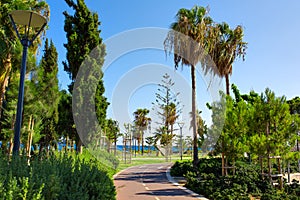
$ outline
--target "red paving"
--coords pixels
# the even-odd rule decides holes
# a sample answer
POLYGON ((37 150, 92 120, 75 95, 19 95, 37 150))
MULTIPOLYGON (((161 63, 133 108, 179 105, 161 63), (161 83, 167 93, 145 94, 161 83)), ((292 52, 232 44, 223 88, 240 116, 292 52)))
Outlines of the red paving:
POLYGON ((152 164, 132 167, 127 169, 119 174, 115 177, 114 182, 117 192, 117 200, 170 200, 193 200, 198 199, 190 194, 169 182, 166 176, 166 172, 167 168, 172 165, 169 163, 163 163, 161 164, 152 164))

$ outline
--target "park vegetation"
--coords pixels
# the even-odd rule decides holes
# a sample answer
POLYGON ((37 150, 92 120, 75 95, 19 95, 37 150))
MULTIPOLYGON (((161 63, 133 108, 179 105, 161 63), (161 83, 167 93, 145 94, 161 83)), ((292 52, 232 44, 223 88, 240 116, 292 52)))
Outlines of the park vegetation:
POLYGON ((286 185, 283 176, 286 171, 290 172, 291 162, 300 172, 299 159, 299 113, 297 109, 298 97, 288 101, 284 96, 278 97, 268 87, 261 95, 252 90, 248 95, 241 95, 237 87, 232 85, 234 97, 230 96, 230 89, 229 76, 232 72, 232 66, 235 59, 241 57, 244 61, 247 43, 243 41, 243 29, 240 25, 232 30, 226 22, 218 23, 208 16, 207 10, 203 7, 196 6, 191 9, 180 9, 176 15, 177 19, 170 27, 175 31, 170 31, 164 43, 166 52, 174 52, 175 69, 180 65, 190 67, 192 83, 192 113, 193 143, 193 163, 176 163, 172 169, 173 175, 185 176, 187 180, 186 186, 212 199, 248 199, 252 198, 269 199, 298 199, 300 190, 296 180, 292 185, 286 185), (202 120, 197 120, 195 72, 195 65, 200 62, 204 72, 213 74, 226 79, 226 93, 221 93, 222 99, 218 102, 207 103, 207 107, 212 110, 212 125, 207 129, 202 120), (198 145, 203 146, 202 150, 207 150, 212 158, 198 160, 198 145), (189 42, 182 34, 194 40, 189 42), (199 136, 206 139, 203 143, 198 138, 199 136), (199 131, 197 127, 202 125, 203 129, 199 131), (210 57, 203 56, 206 52, 210 57), (221 159, 217 158, 221 154, 221 159), (278 190, 273 186, 278 186, 278 190))
MULTIPOLYGON (((264 93, 258 94, 253 91, 249 94, 241 95, 236 86, 232 85, 234 97, 224 95, 226 102, 225 122, 221 134, 213 148, 213 150, 209 151, 208 158, 204 158, 200 160, 197 166, 193 166, 191 162, 176 162, 172 169, 171 174, 175 176, 185 176, 187 180, 186 186, 194 191, 204 195, 210 199, 248 199, 252 198, 267 199, 298 199, 300 194, 300 186, 298 180, 289 179, 292 173, 296 173, 300 171, 299 161, 300 157, 299 150, 299 117, 297 111, 300 105, 296 98, 288 102, 285 97, 277 97, 270 89, 266 89, 264 93), (222 167, 222 160, 218 155, 224 151, 225 167, 222 167)), ((212 109, 220 104, 215 104, 211 108, 213 111, 213 120, 218 118, 222 112, 218 112, 220 109, 212 109)), ((212 125, 210 129, 215 127, 212 125)), ((212 131, 208 129, 208 133, 212 131)))
MULTIPOLYGON (((65 22, 64 29, 66 33, 67 43, 63 45, 67 50, 66 59, 63 63, 64 69, 69 75, 71 80, 68 91, 59 89, 57 74, 58 70, 58 53, 53 41, 45 37, 47 28, 28 50, 27 63, 27 78, 25 82, 25 92, 22 127, 21 133, 19 155, 12 155, 14 128, 18 95, 22 46, 15 34, 8 15, 13 10, 33 10, 50 20, 50 8, 46 1, 32 0, 5 0, 0 2, 0 49, 0 143, 1 147, 0 158, 0 199, 115 199, 116 191, 111 177, 115 172, 119 162, 116 157, 106 151, 110 151, 109 144, 116 140, 116 135, 119 131, 115 120, 107 119, 106 114, 109 103, 103 95, 105 91, 102 78, 103 74, 101 70, 105 55, 105 47, 100 36, 98 13, 91 12, 83 0, 72 1, 64 0, 70 8, 71 12, 64 11, 65 22), (99 144, 93 144, 94 148, 89 152, 83 148, 83 144, 77 132, 72 113, 72 95, 75 79, 80 66, 84 59, 90 54, 93 49, 97 49, 98 57, 97 61, 91 60, 95 69, 99 69, 102 74, 99 79, 95 98, 98 123, 107 131, 106 143, 109 149, 99 148, 99 144), (41 53, 40 60, 36 59, 40 49, 41 53)), ((86 127, 92 125, 87 123, 86 127)), ((89 80, 94 78, 89 76, 89 80)))
MULTIPOLYGON (((120 162, 116 157, 117 140, 121 135, 118 121, 109 119, 106 115, 109 103, 104 95, 105 91, 102 68, 106 54, 105 46, 100 35, 100 22, 97 13, 90 11, 83 0, 64 0, 72 12, 64 11, 65 22, 64 27, 67 41, 64 45, 66 52, 66 57, 62 64, 71 80, 68 91, 59 89, 57 76, 58 70, 58 53, 53 41, 45 37, 45 31, 28 50, 27 79, 25 85, 25 94, 21 135, 21 148, 18 155, 12 157, 14 127, 16 112, 22 45, 16 38, 8 16, 9 12, 17 9, 32 10, 50 19, 50 9, 46 1, 32 0, 1 0, 0 5, 0 138, 1 143, 0 162, 0 199, 115 199, 116 191, 111 178, 120 162), (87 90, 91 90, 91 82, 95 82, 95 75, 76 80, 80 68, 85 59, 98 74, 97 85, 94 99, 90 98, 83 102, 84 91, 78 90, 77 103, 84 105, 95 104, 95 108, 83 107, 83 112, 72 112, 73 88, 80 81, 87 90), (102 128, 97 132, 89 132, 90 127, 96 126, 92 120, 75 127, 74 116, 95 112, 98 120, 97 125, 102 128), (86 142, 79 136, 79 130, 86 131, 86 142), (41 60, 37 61, 39 49, 42 50, 41 60), (92 52, 97 55, 97 59, 88 56, 92 52), (89 150, 83 147, 88 140, 89 150)), ((298 96, 288 101, 284 96, 277 97, 271 89, 266 89, 261 95, 252 90, 249 94, 240 94, 237 86, 231 85, 233 96, 230 95, 230 78, 234 61, 238 58, 245 58, 247 44, 243 39, 244 34, 242 25, 231 29, 226 22, 217 23, 209 16, 206 8, 197 6, 190 9, 180 9, 164 42, 165 52, 174 54, 175 69, 181 67, 190 67, 192 95, 191 125, 194 134, 183 142, 183 138, 179 138, 179 143, 193 147, 193 161, 176 162, 171 172, 175 176, 185 176, 187 180, 187 187, 212 199, 299 199, 300 193, 299 185, 296 180, 287 185, 283 178, 284 173, 300 171, 299 137, 300 113, 300 101, 298 96), (196 105, 196 66, 199 62, 204 72, 224 78, 226 82, 226 93, 220 93, 221 101, 206 104, 212 113, 212 125, 208 127, 196 105), (207 153, 210 157, 198 159, 200 148, 203 153, 207 153), (188 36, 191 41, 183 40, 182 35, 188 36)), ((138 153, 145 154, 144 137, 146 130, 151 130, 151 123, 157 123, 159 127, 154 134, 146 138, 146 143, 159 149, 158 141, 165 149, 167 162, 170 158, 172 146, 175 139, 174 126, 179 122, 182 106, 172 90, 174 83, 168 74, 164 74, 153 103, 160 121, 154 122, 149 116, 150 110, 146 108, 137 108, 133 115, 133 123, 125 125, 126 136, 131 135, 130 140, 137 141, 138 153)))

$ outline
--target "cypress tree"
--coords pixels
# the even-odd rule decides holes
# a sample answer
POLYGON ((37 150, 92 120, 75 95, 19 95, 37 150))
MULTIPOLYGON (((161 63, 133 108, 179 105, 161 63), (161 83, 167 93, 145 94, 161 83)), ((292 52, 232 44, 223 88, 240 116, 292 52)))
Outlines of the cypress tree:
POLYGON ((42 125, 40 130, 42 135, 40 142, 40 151, 52 141, 56 138, 56 133, 55 128, 57 124, 58 120, 58 114, 59 92, 57 75, 58 71, 58 63, 57 65, 58 58, 58 54, 56 49, 52 41, 48 42, 48 38, 45 42, 44 52, 37 74, 37 78, 38 82, 36 87, 39 101, 41 106, 40 115, 40 119, 42 119, 42 125))
POLYGON ((58 106, 58 112, 59 114, 58 119, 59 117, 58 123, 56 128, 57 132, 59 134, 59 138, 60 137, 68 138, 66 140, 67 142, 69 139, 73 141, 76 139, 76 131, 73 119, 72 112, 72 95, 65 90, 61 90, 63 91, 60 91, 60 100, 58 106))
MULTIPOLYGON (((100 31, 99 29, 100 23, 98 19, 98 14, 90 11, 83 0, 77 0, 76 3, 72 0, 65 0, 68 6, 74 10, 73 16, 66 11, 63 13, 65 17, 65 23, 64 28, 67 38, 67 43, 63 45, 67 49, 66 61, 63 61, 64 69, 69 75, 72 82, 69 86, 69 91, 72 95, 75 81, 81 82, 81 87, 78 92, 79 94, 78 99, 74 101, 74 96, 72 97, 74 102, 76 102, 81 105, 76 105, 78 108, 73 115, 78 116, 86 121, 80 125, 76 124, 76 128, 78 132, 84 134, 84 136, 88 141, 92 140, 93 134, 99 134, 99 131, 94 131, 91 127, 98 126, 89 120, 87 116, 92 112, 95 112, 99 122, 98 123, 103 127, 105 123, 106 111, 109 104, 103 95, 105 91, 102 79, 103 75, 101 68, 104 62, 105 51, 105 47, 100 36, 100 31), (76 77, 81 66, 87 69, 83 72, 89 75, 84 77, 80 80, 76 80, 76 77), (94 96, 85 95, 87 91, 92 90, 92 85, 97 83, 97 88, 94 96), (89 106, 95 104, 95 109, 89 106), (89 55, 93 50, 93 56, 89 55), (85 65, 81 65, 84 61, 85 65), (94 71, 90 72, 90 68, 94 71)), ((77 150, 81 151, 81 140, 77 136, 77 146, 79 147, 77 150)))

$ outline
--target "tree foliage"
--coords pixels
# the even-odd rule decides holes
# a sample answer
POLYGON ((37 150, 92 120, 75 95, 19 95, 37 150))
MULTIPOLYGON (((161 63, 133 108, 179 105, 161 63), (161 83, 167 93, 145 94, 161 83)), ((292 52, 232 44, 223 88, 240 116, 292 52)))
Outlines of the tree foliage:
POLYGON ((58 121, 58 107, 60 95, 59 96, 58 80, 57 76, 58 70, 58 54, 56 49, 51 39, 49 44, 48 38, 46 39, 44 47, 44 54, 41 60, 40 66, 37 71, 37 77, 35 102, 30 105, 35 105, 39 104, 40 109, 39 112, 40 116, 38 116, 42 121, 42 126, 40 131, 42 136, 40 143, 41 144, 40 149, 44 146, 50 145, 50 142, 57 139, 56 128, 58 121))
POLYGON ((221 23, 217 23, 213 26, 211 30, 213 33, 212 44, 212 48, 209 48, 208 52, 215 64, 218 70, 218 76, 225 77, 226 83, 226 94, 229 95, 230 90, 229 77, 232 73, 232 67, 233 63, 236 59, 240 57, 244 60, 246 55, 247 43, 243 41, 244 34, 243 27, 240 25, 233 29, 231 29, 229 25, 225 22, 221 23))
POLYGON ((138 151, 140 151, 140 143, 142 143, 142 153, 143 155, 144 143, 144 132, 148 127, 151 121, 151 118, 147 116, 150 112, 149 110, 144 108, 144 109, 139 108, 133 113, 134 117, 135 133, 136 133, 135 137, 138 141, 138 151))
POLYGON ((67 43, 63 45, 67 51, 66 58, 67 60, 63 62, 64 70, 68 73, 70 78, 72 81, 69 90, 72 94, 72 88, 78 72, 80 67, 85 59, 91 52, 95 47, 99 48, 101 55, 99 58, 100 65, 102 65, 104 61, 105 47, 102 42, 100 35, 101 31, 99 29, 100 23, 98 19, 98 14, 90 11, 83 0, 77 0, 76 3, 72 0, 65 0, 68 6, 75 11, 73 15, 69 14, 66 10, 63 13, 65 17, 65 22, 64 29, 66 33, 67 43))
MULTIPOLYGON (((175 83, 171 79, 170 75, 164 73, 162 81, 161 79, 162 84, 158 84, 158 90, 155 94, 156 98, 155 102, 152 103, 154 107, 153 109, 155 110, 160 121, 156 121, 156 123, 161 127, 159 128, 165 127, 166 131, 166 134, 169 134, 173 136, 165 138, 174 138, 173 133, 174 125, 177 121, 179 116, 182 111, 182 108, 179 101, 178 102, 178 98, 179 92, 175 93, 173 89, 175 83)), ((167 142, 168 144, 172 142, 171 140, 167 142)), ((160 132, 162 131, 157 131, 160 132)))
POLYGON ((68 6, 74 10, 73 16, 66 11, 63 13, 65 17, 65 23, 64 28, 67 38, 67 43, 63 45, 67 49, 66 61, 63 61, 64 69, 69 75, 72 81, 69 87, 69 91, 72 95, 75 81, 81 86, 77 90, 77 96, 73 97, 73 102, 76 102, 76 107, 74 115, 78 118, 79 124, 76 124, 76 129, 81 135, 81 140, 77 140, 81 147, 81 142, 84 138, 86 144, 90 143, 99 134, 101 130, 97 130, 99 125, 103 127, 105 123, 106 114, 106 110, 108 106, 108 103, 106 99, 103 95, 105 91, 102 79, 103 75, 101 67, 103 65, 105 53, 105 47, 100 36, 98 14, 90 11, 83 0, 78 0, 75 2, 72 0, 65 0, 68 6), (92 113, 96 113, 98 122, 95 122, 88 117, 92 113), (82 71, 80 78, 76 77, 80 68, 82 71), (96 95, 89 95, 88 93, 94 90, 96 95), (90 105, 96 105, 94 107, 90 105))
MULTIPOLYGON (((20 67, 21 55, 21 46, 20 42, 17 38, 10 21, 9 14, 12 10, 32 10, 40 14, 49 19, 50 13, 48 5, 45 1, 33 0, 26 1, 22 0, 2 0, 0 3, 0 66, 0 118, 1 116, 2 105, 4 100, 6 89, 8 87, 9 77, 12 76, 12 72, 17 71, 19 65, 20 67)), ((37 52, 38 44, 42 43, 38 37, 34 42, 29 49, 28 55, 28 59, 27 72, 35 66, 35 57, 37 52)), ((23 30, 20 30, 21 35, 23 30)))
MULTIPOLYGON (((259 95, 253 91, 246 95, 241 95, 236 86, 232 87, 235 95, 235 99, 230 96, 226 96, 226 105, 225 122, 219 139, 216 146, 216 152, 225 152, 226 162, 234 165, 235 161, 244 157, 244 153, 246 152, 254 158, 274 156, 280 156, 284 158, 288 157, 289 153, 293 147, 297 138, 296 129, 298 121, 297 116, 292 116, 290 113, 289 106, 285 97, 276 97, 275 93, 267 88, 264 92, 259 95)), ((212 130, 215 126, 214 124, 219 123, 220 114, 214 109, 218 107, 214 105, 212 106, 213 120, 212 130)))
POLYGON ((193 8, 189 9, 181 8, 177 13, 175 22, 171 24, 172 31, 169 32, 164 42, 164 47, 166 52, 173 53, 174 57, 175 69, 177 69, 179 65, 191 67, 191 78, 192 82, 191 86, 192 90, 192 111, 193 137, 194 143, 193 148, 194 154, 194 165, 198 164, 198 149, 197 128, 196 93, 196 74, 195 72, 197 63, 200 63, 203 70, 205 74, 210 73, 214 75, 219 73, 207 55, 204 55, 208 52, 211 52, 215 45, 215 41, 217 32, 213 31, 213 26, 214 24, 212 18, 208 16, 208 12, 206 8, 198 6, 194 6, 193 8))

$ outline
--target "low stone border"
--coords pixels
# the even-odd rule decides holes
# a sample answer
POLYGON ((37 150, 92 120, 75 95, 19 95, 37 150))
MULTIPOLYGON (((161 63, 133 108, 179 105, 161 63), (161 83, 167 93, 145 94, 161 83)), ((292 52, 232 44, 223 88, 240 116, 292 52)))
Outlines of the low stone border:
POLYGON ((175 186, 176 186, 180 189, 185 191, 187 193, 198 199, 205 200, 210 200, 206 198, 202 195, 200 195, 190 190, 185 187, 182 186, 176 181, 175 180, 170 174, 170 172, 171 166, 167 168, 166 173, 167 178, 169 182, 170 182, 175 186))

